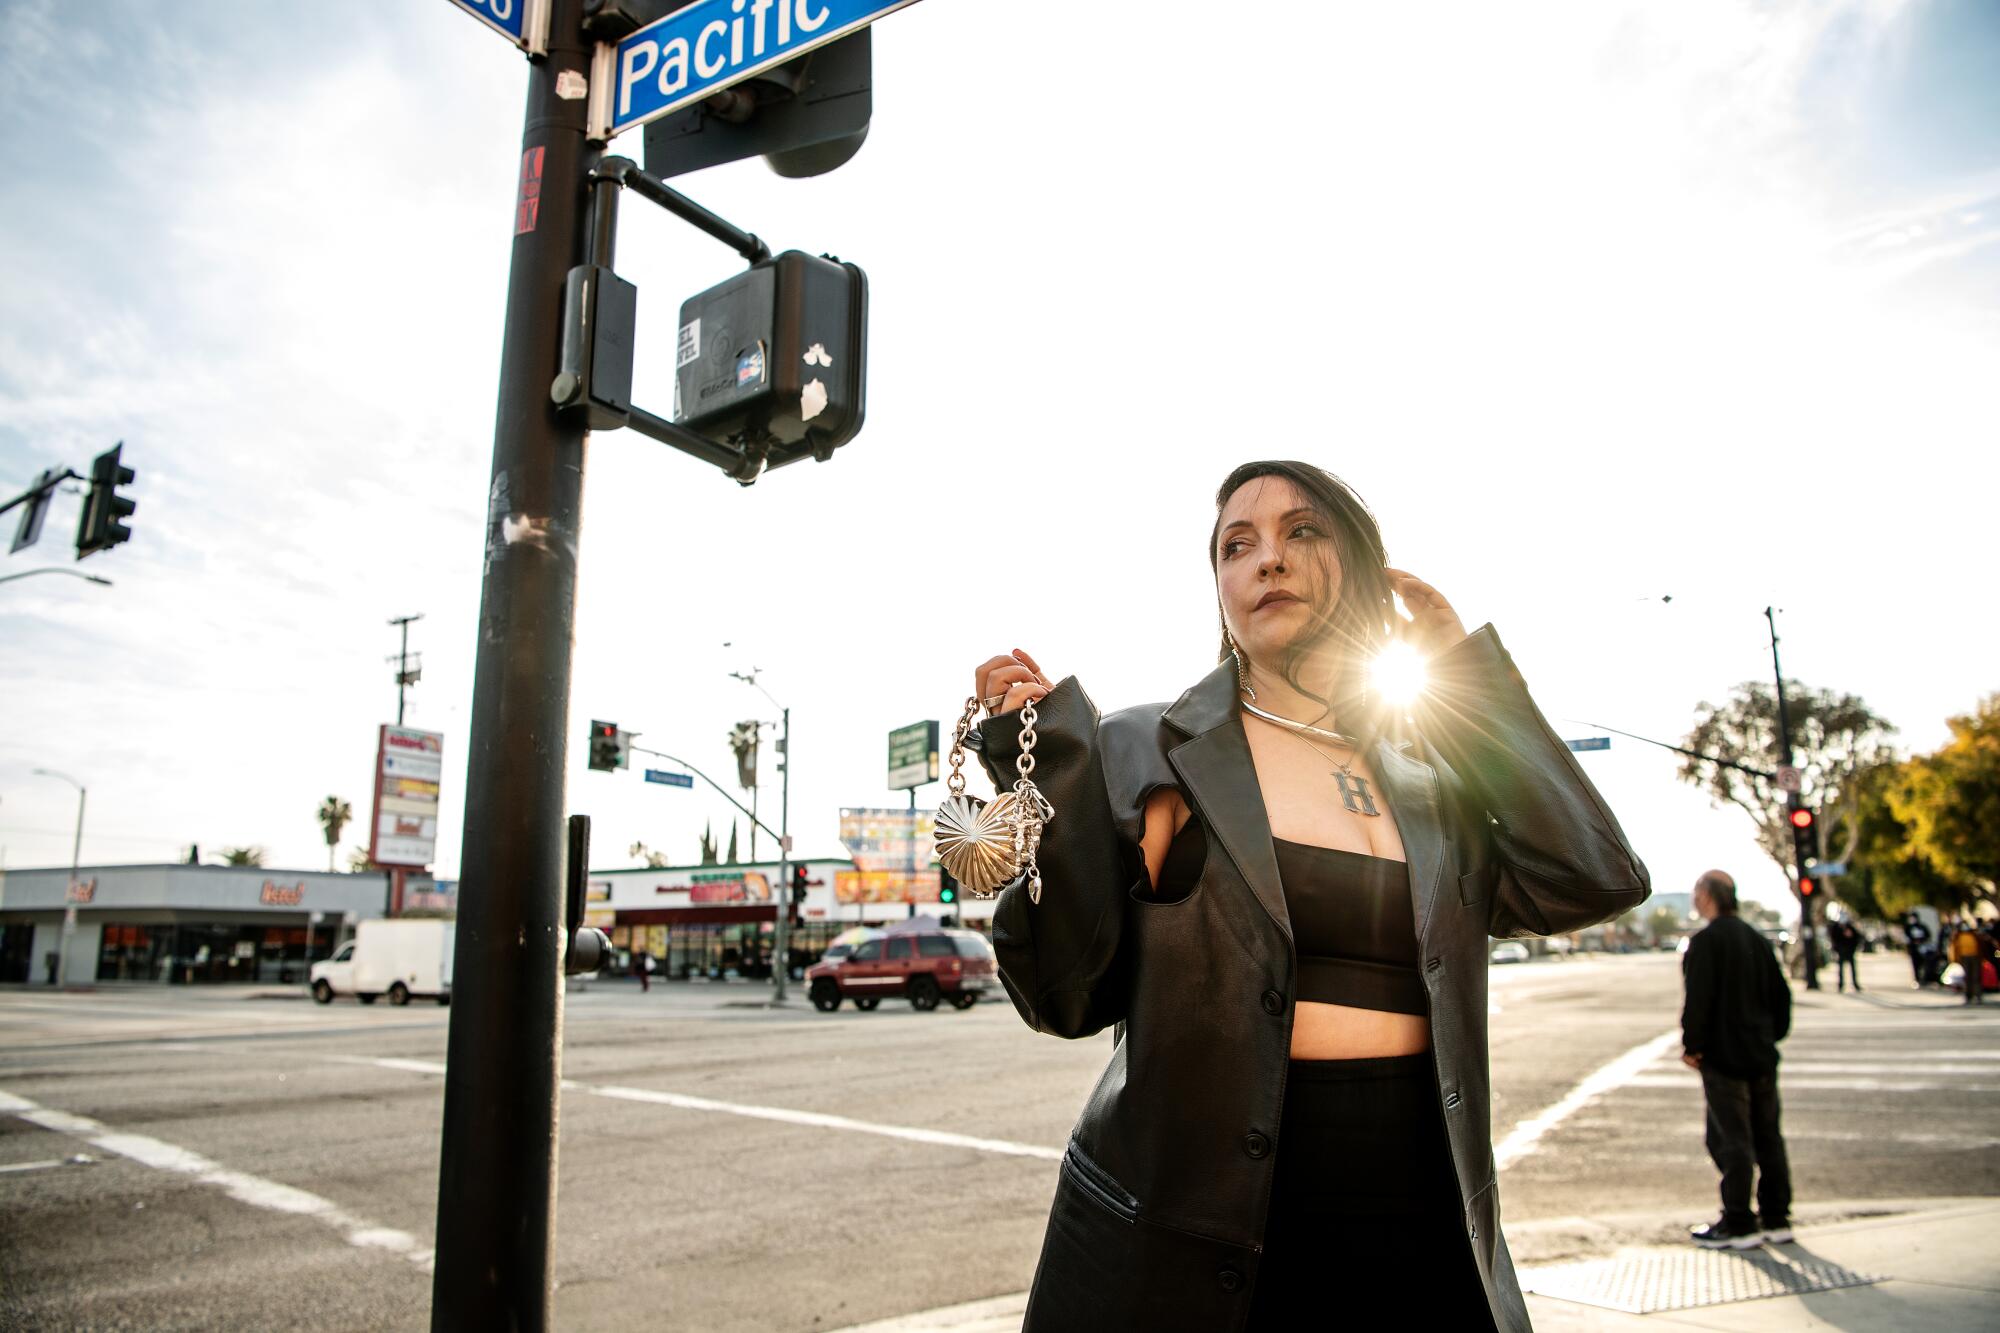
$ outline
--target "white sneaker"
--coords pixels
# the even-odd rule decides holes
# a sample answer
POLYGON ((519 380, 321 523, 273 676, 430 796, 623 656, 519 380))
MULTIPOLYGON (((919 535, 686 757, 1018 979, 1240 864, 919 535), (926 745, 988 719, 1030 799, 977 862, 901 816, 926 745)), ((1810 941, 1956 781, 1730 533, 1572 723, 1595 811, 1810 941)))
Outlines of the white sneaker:
POLYGON ((1761 1228, 1761 1238, 1765 1243, 1776 1244, 1784 1244, 1794 1242, 1794 1232, 1790 1224, 1782 1224, 1778 1226, 1761 1228))

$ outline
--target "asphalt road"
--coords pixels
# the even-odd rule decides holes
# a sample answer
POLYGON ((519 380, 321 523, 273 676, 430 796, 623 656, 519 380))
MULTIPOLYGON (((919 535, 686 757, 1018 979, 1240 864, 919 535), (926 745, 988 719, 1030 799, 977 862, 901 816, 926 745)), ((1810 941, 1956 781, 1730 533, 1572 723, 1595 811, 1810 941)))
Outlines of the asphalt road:
MULTIPOLYGON (((1005 1003, 920 1014, 893 1000, 873 1014, 762 1007, 763 987, 607 984, 569 997, 555 1296, 560 1327, 827 1330, 1022 1289, 1032 1272, 1066 1130, 1108 1054, 1109 1036, 1069 1044, 1029 1032, 1005 1003)), ((42 1328, 413 1329, 427 1326, 446 1011, 143 989, 64 995, 15 988, 0 993, 0 1325, 42 1328)), ((1699 1086, 1664 1042, 1679 1011, 1677 959, 1637 956, 1497 967, 1493 970, 1495 1115, 1508 1234, 1524 1264, 1668 1237, 1714 1213, 1714 1175, 1702 1151, 1699 1086)), ((1899 957, 1868 959, 1869 994, 1801 996, 1783 1082, 1802 1218, 1831 1217, 1926 1197, 2000 1194, 2000 1003, 1972 1012, 1913 991, 1899 957)))

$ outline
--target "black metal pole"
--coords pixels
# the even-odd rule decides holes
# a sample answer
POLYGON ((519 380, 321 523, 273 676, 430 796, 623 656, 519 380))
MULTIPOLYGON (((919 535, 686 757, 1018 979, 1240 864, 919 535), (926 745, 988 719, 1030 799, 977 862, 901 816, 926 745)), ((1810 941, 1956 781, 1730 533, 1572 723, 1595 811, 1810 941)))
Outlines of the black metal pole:
POLYGON ((566 272, 586 258, 585 182, 601 151, 586 141, 586 98, 559 96, 589 79, 591 50, 582 33, 583 0, 553 0, 546 58, 531 61, 484 541, 484 574, 473 704, 442 1138, 432 1329, 541 1330, 551 1326, 564 942, 565 760, 585 431, 580 415, 559 416, 548 395, 559 361, 566 272))
MULTIPOLYGON (((1782 763, 1791 768, 1795 761, 1783 678, 1779 658, 1774 609, 1767 606, 1765 613, 1769 627, 1773 658, 1782 763)), ((1805 987, 1810 990, 1820 989, 1817 975, 1818 961, 1813 897, 1800 892, 1800 913, 1805 987)), ((1794 834, 1794 859, 1798 885, 1802 890, 1808 876, 1807 866, 1798 856, 1794 834)), ((1801 803, 1796 793, 1788 793, 1787 810, 1799 808, 1801 803)))

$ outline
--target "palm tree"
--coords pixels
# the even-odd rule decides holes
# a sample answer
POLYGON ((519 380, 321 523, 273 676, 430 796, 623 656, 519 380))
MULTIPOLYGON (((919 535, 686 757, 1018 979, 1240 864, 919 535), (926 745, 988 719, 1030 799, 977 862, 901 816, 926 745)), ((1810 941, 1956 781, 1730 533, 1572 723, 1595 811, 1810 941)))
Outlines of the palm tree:
POLYGON ((263 867, 266 849, 256 846, 227 847, 220 851, 224 865, 237 866, 263 867))
POLYGON ((329 849, 329 872, 335 869, 335 853, 342 831, 352 818, 352 810, 349 803, 331 794, 320 805, 316 816, 323 827, 326 842, 329 849))

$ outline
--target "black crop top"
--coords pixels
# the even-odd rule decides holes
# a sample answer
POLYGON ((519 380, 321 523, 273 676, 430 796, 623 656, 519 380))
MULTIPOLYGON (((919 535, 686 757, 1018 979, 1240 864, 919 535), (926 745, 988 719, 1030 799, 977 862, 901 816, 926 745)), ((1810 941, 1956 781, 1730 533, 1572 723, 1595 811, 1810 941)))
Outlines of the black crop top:
MULTIPOLYGON (((1426 1015, 1426 993, 1420 976, 1417 938, 1405 862, 1273 838, 1273 842, 1298 956, 1298 999, 1381 1011, 1426 1015)), ((1191 892, 1206 853, 1206 838, 1198 819, 1191 816, 1171 843, 1160 874, 1160 895, 1171 898, 1191 892)))

